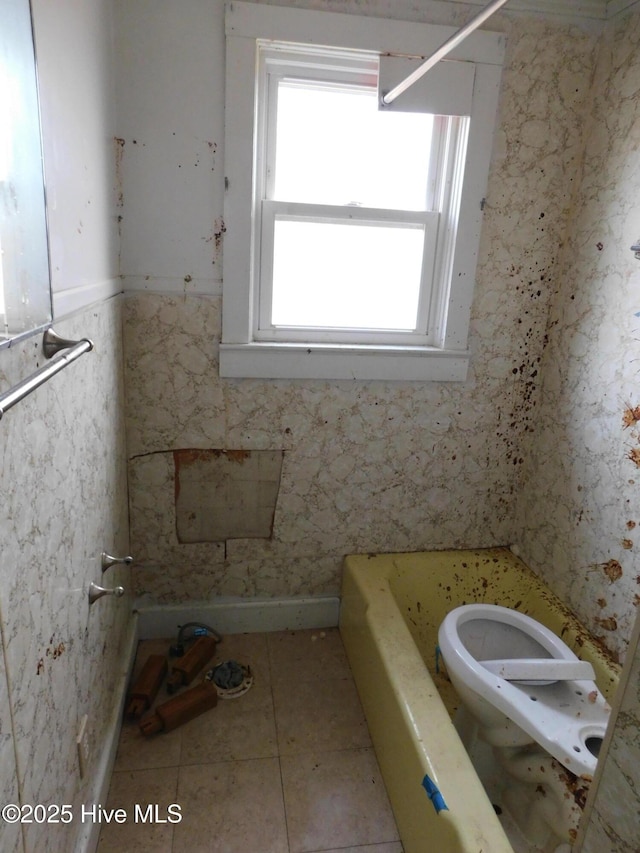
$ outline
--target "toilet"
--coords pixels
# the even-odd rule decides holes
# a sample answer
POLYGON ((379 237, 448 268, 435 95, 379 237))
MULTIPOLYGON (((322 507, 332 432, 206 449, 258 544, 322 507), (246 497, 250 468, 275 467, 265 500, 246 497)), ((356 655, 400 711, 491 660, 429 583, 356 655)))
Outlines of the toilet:
MULTIPOLYGON (((446 616, 439 629, 438 642, 448 675, 462 702, 465 719, 471 721, 475 737, 492 747, 500 775, 509 777, 507 797, 515 798, 515 789, 522 787, 520 799, 527 814, 522 817, 533 827, 532 814, 537 796, 545 823, 559 844, 574 838, 580 814, 579 809, 568 815, 566 779, 578 777, 580 784, 588 786, 595 771, 599 751, 611 710, 595 684, 595 673, 590 663, 581 660, 551 631, 527 615, 502 606, 485 604, 470 604, 457 607, 446 616)), ((467 721, 459 730, 464 743, 463 729, 468 734, 470 729, 467 721)), ((545 839, 533 839, 547 849, 545 839)))

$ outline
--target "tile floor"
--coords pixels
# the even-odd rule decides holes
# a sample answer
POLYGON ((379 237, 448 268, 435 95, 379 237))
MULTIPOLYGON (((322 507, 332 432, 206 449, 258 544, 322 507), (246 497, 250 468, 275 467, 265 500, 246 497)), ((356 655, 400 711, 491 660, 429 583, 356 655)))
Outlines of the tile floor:
MULTIPOLYGON (((100 853, 295 853, 403 853, 372 744, 338 629, 226 636, 214 661, 233 660, 250 665, 255 678, 254 686, 240 698, 220 700, 215 708, 171 732, 144 739, 135 723, 124 722, 106 808, 124 808, 128 818, 125 823, 103 825, 98 847, 100 853), (159 806, 158 815, 166 817, 168 804, 179 804, 182 816, 181 823, 134 823, 134 804, 159 806)), ((141 642, 135 666, 140 667, 150 653, 166 653, 171 640, 141 642)), ((168 699, 163 689, 157 701, 168 699)))

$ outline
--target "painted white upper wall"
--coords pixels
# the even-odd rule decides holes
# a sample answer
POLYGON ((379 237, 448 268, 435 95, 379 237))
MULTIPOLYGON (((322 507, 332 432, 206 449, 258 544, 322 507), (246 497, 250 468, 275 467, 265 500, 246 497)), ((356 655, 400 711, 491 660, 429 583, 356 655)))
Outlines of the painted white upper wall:
POLYGON ((118 277, 118 228, 116 207, 114 138, 115 126, 115 89, 113 67, 113 0, 96 0, 90 3, 74 0, 57 3, 32 0, 39 82, 48 216, 54 320, 77 309, 112 295, 121 289, 118 277))
MULTIPOLYGON (((166 278, 183 278, 185 291, 219 292, 220 282, 218 265, 223 224, 221 216, 222 158, 219 141, 219 117, 223 110, 223 0, 190 2, 187 16, 182 4, 161 0, 132 4, 119 0, 98 0, 89 4, 74 0, 54 4, 32 0, 39 72, 49 225, 54 320, 120 291, 119 273, 130 277, 128 286, 144 288, 144 276, 157 276, 156 290, 166 278), (128 189, 126 221, 120 222, 123 185, 128 189), (166 103, 171 103, 173 130, 166 135, 166 103), (114 8, 119 34, 118 54, 113 47, 114 8), (131 93, 131 73, 147 83, 131 93), (148 186, 153 185, 154 204, 141 206, 138 200, 149 197, 148 186), (151 270, 148 261, 151 247, 158 263, 151 270), (134 142, 131 133, 140 135, 141 122, 147 134, 134 142), (199 115, 194 142, 193 114, 199 115), (116 138, 126 139, 125 147, 117 145, 116 138), (190 80, 189 89, 181 89, 184 80, 190 80), (194 13, 199 18, 197 27, 192 26, 194 13), (142 42, 146 52, 135 55, 142 42), (203 213, 209 228, 202 229, 203 213), (156 182, 159 170, 165 180, 156 182), (135 94, 144 91, 144 101, 135 94)), ((485 0, 397 0, 393 3, 367 0, 358 6, 365 13, 422 20, 428 10, 435 21, 463 25, 485 0)), ((506 13, 535 12, 594 25, 617 14, 639 0, 508 0, 506 13)), ((301 2, 300 7, 345 9, 345 2, 301 2)))
POLYGON ((125 276, 183 280, 185 290, 220 291, 221 266, 217 263, 220 250, 224 185, 221 152, 224 116, 224 3, 219 0, 198 0, 185 4, 168 0, 142 0, 133 4, 125 0, 115 0, 118 32, 117 135, 123 141, 117 179, 122 193, 122 254, 121 271, 125 276))

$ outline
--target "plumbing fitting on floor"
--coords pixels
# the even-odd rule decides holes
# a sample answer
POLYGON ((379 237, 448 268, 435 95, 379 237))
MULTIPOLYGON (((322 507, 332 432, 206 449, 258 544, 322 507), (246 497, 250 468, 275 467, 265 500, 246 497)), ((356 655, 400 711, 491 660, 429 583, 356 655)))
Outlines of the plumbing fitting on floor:
POLYGON ((169 652, 170 656, 177 657, 182 657, 185 652, 185 642, 190 639, 196 639, 203 636, 212 636, 219 645, 223 640, 222 635, 213 628, 203 623, 202 622, 188 622, 178 626, 179 627, 176 643, 170 647, 169 652), (191 636, 185 639, 185 633, 191 629, 191 636))
POLYGON ((213 683, 216 687, 219 698, 224 699, 236 698, 247 692, 253 684, 253 676, 249 666, 245 666, 233 660, 229 660, 217 665, 206 674, 205 680, 213 683))

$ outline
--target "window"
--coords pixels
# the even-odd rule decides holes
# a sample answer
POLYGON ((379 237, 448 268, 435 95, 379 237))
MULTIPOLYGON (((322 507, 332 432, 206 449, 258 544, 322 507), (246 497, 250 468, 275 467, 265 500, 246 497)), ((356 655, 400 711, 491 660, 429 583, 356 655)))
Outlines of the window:
MULTIPOLYGON (((223 333, 220 362, 222 375, 282 378, 465 379, 467 363, 466 338, 481 214, 480 205, 488 168, 491 134, 497 98, 497 80, 483 81, 476 62, 446 62, 430 73, 427 95, 415 94, 398 109, 379 109, 379 87, 405 75, 406 60, 385 56, 377 43, 366 47, 379 29, 372 19, 270 7, 267 18, 262 7, 235 2, 227 9, 227 123, 223 333), (479 93, 493 89, 492 119, 474 120, 479 93), (476 211, 471 216, 464 203, 475 194, 476 211)), ((383 21, 383 27, 412 42, 415 26, 383 21)), ((449 35, 447 28, 417 27, 428 32, 435 49, 449 35)))

